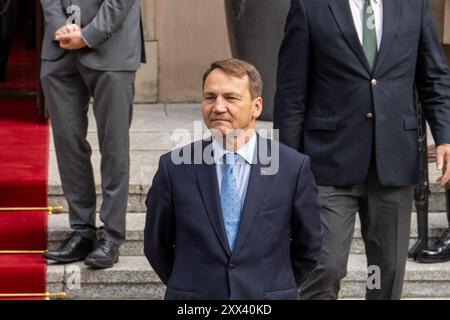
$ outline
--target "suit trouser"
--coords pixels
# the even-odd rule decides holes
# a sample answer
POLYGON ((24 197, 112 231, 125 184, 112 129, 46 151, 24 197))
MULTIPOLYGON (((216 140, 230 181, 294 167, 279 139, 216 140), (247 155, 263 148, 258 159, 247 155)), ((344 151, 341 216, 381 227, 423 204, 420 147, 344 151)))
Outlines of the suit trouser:
POLYGON ((125 221, 128 197, 129 177, 129 128, 131 124, 134 89, 135 72, 100 71, 89 69, 80 63, 75 52, 69 52, 57 61, 42 61, 41 81, 52 125, 55 148, 63 190, 69 206, 69 218, 72 229, 88 239, 107 238, 119 245, 125 240, 125 221), (94 98, 93 109, 98 131, 98 138, 101 157, 101 181, 103 201, 100 210, 100 218, 104 225, 97 231, 95 223, 96 217, 96 194, 93 170, 91 162, 91 147, 86 139, 88 130, 88 119, 87 115, 90 97, 94 98))
POLYGON ((380 267, 381 285, 380 289, 372 289, 366 288, 366 299, 400 299, 402 291, 405 268, 408 251, 413 192, 413 186, 399 187, 380 186, 374 166, 371 166, 370 172, 364 184, 350 187, 319 186, 319 199, 321 206, 321 216, 324 228, 324 235, 321 259, 319 264, 300 288, 300 299, 337 299, 340 288, 340 281, 346 276, 347 266, 354 229, 356 214, 359 210, 361 225, 361 231, 365 246, 368 266, 376 266, 380 267))

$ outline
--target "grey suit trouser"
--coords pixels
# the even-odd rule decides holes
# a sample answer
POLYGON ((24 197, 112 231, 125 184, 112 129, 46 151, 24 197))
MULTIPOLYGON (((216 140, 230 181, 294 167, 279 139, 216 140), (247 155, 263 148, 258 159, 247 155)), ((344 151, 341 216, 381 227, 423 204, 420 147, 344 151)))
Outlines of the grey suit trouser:
POLYGON ((57 61, 42 61, 41 81, 51 121, 57 159, 63 190, 69 206, 69 216, 71 228, 87 239, 106 238, 119 245, 125 240, 125 228, 129 181, 129 128, 131 124, 134 89, 135 72, 100 71, 87 68, 79 63, 75 52, 70 52, 57 61), (101 181, 103 201, 100 210, 100 218, 104 225, 97 231, 96 224, 96 192, 91 157, 91 147, 86 139, 88 130, 88 108, 91 96, 94 100, 93 109, 98 131, 98 138, 101 155, 101 181))
MULTIPOLYGON (((359 212, 361 224, 361 231, 365 246, 368 266, 378 266, 380 271, 380 289, 373 288, 375 283, 370 282, 371 286, 366 289, 366 299, 401 299, 402 289, 408 250, 413 194, 413 186, 397 187, 380 186, 373 164, 365 183, 357 186, 347 187, 319 186, 319 200, 321 204, 321 216, 324 228, 324 235, 322 253, 319 264, 300 288, 300 299, 337 299, 339 293, 341 280, 346 276, 347 266, 354 229, 356 213, 359 212)), ((372 279, 376 282, 376 276, 372 279)))

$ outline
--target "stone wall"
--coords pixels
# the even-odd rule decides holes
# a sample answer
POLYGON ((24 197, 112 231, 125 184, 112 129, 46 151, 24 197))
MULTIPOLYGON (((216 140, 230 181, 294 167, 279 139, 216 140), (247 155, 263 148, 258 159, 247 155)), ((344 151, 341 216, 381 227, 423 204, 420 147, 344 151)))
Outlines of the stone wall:
POLYGON ((429 0, 432 8, 434 17, 436 22, 436 25, 439 35, 441 41, 444 45, 444 49, 446 53, 448 59, 450 62, 450 0, 429 0))
POLYGON ((145 45, 146 47, 147 63, 142 65, 136 76, 135 91, 136 89, 135 103, 151 103, 159 101, 158 100, 158 44, 155 33, 155 0, 141 0, 145 45))
POLYGON ((227 32, 223 0, 141 0, 144 24, 147 55, 147 64, 143 64, 137 75, 136 88, 136 103, 167 102, 193 102, 201 100, 201 77, 210 62, 217 59, 231 57, 227 32))

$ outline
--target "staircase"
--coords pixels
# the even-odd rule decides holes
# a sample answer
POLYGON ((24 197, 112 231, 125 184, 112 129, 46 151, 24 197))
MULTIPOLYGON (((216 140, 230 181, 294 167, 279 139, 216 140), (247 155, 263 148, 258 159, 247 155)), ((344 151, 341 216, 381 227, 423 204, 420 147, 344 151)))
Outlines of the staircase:
MULTIPOLYGON (((104 270, 94 270, 86 268, 82 262, 67 265, 49 264, 47 272, 47 289, 51 292, 66 291, 68 299, 163 299, 165 288, 143 255, 143 231, 145 220, 145 208, 144 201, 157 167, 159 157, 173 148, 179 140, 171 141, 171 132, 177 128, 192 133, 194 129, 193 121, 201 121, 200 107, 196 104, 155 104, 135 107, 133 124, 131 130, 131 171, 127 221, 127 240, 121 248, 120 261, 113 268, 104 270)), ((428 264, 419 264, 408 260, 403 296, 406 299, 450 299, 450 263, 428 264)), ((341 298, 348 299, 364 299, 367 270, 363 244, 358 221, 355 230, 347 276, 342 283, 341 298)), ((448 225, 445 210, 445 199, 442 187, 432 184, 431 189, 429 227, 430 241, 434 240, 448 225)), ((49 249, 57 248, 70 233, 68 214, 49 216, 48 235, 49 249)), ((67 208, 63 195, 53 147, 51 143, 49 179, 49 205, 63 205, 67 208)), ((94 171, 96 181, 100 182, 99 169, 100 159, 94 118, 91 112, 88 140, 92 142, 94 171)), ((417 238, 416 215, 413 211, 410 240, 411 246, 417 238)), ((259 122, 257 127, 270 129, 272 125, 270 122, 259 122)), ((100 187, 97 182, 98 206, 101 202, 100 187)), ((430 166, 430 174, 435 174, 435 168, 430 166)), ((436 179, 432 176, 430 182, 436 179)))

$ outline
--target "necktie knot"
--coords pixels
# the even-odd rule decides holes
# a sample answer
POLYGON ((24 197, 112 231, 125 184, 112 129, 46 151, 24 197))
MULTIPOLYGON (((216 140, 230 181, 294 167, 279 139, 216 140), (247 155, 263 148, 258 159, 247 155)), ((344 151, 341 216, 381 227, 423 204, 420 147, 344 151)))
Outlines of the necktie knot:
POLYGON ((232 166, 237 163, 236 162, 238 157, 237 153, 226 153, 224 156, 224 162, 227 166, 231 165, 232 166))
MULTIPOLYGON (((371 0, 366 0, 365 3, 364 8, 364 12, 366 16, 366 19, 372 17, 373 17, 374 20, 374 11, 371 0)), ((365 21, 369 23, 368 26, 369 27, 373 25, 373 23, 371 24, 370 22, 372 21, 367 21, 367 20, 365 21)))

